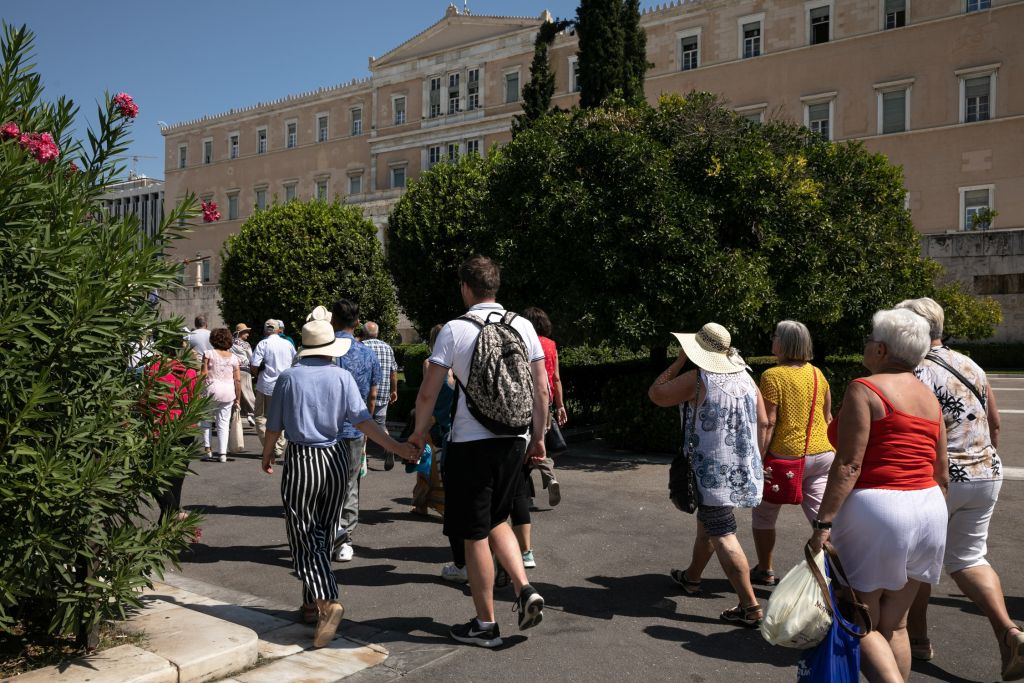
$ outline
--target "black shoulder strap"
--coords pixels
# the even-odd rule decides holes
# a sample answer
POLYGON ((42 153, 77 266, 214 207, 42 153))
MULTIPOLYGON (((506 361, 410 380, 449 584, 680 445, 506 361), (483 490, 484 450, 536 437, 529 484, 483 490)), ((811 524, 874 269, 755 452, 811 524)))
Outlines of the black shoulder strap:
POLYGON ((986 400, 976 386, 939 356, 935 353, 930 351, 925 358, 930 361, 944 368, 955 377, 971 391, 979 401, 983 409, 987 409, 986 400))

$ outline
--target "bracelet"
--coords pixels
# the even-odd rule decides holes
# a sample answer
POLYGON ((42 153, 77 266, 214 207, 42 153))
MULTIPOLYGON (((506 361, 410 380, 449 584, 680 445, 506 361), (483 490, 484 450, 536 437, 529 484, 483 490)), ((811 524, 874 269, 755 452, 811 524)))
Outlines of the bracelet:
POLYGON ((818 530, 831 530, 833 525, 832 522, 823 522, 816 519, 811 522, 811 524, 813 529, 818 530))

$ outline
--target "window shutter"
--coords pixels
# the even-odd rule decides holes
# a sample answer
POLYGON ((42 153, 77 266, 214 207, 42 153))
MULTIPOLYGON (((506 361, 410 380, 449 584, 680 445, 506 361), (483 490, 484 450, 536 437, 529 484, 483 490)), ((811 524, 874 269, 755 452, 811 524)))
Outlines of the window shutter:
POLYGON ((985 189, 977 190, 966 191, 964 195, 965 208, 972 208, 987 207, 989 202, 989 192, 986 188, 985 189))
POLYGON ((985 96, 989 95, 989 88, 990 80, 988 75, 982 77, 967 79, 965 82, 965 96, 968 98, 973 98, 985 96))
POLYGON ((809 121, 822 120, 828 120, 829 116, 829 102, 815 104, 809 106, 809 113, 808 115, 809 121))
POLYGON ((905 10, 905 0, 885 0, 885 11, 887 14, 905 10))
POLYGON ((883 108, 883 133, 893 133, 905 131, 906 95, 906 91, 899 91, 882 93, 883 108))

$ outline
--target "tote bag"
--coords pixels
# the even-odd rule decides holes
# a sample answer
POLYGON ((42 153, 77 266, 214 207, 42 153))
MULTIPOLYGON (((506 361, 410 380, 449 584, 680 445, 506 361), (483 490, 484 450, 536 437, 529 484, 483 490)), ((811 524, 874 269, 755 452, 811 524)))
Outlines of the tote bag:
MULTIPOLYGON (((830 584, 829 591, 834 617, 827 636, 817 647, 806 651, 798 663, 797 683, 860 683, 860 639, 859 628, 845 619, 838 608, 832 586, 830 584)), ((832 575, 826 564, 826 575, 832 575)))
POLYGON ((230 423, 228 450, 232 453, 239 453, 244 451, 244 434, 240 408, 236 405, 232 411, 230 423))

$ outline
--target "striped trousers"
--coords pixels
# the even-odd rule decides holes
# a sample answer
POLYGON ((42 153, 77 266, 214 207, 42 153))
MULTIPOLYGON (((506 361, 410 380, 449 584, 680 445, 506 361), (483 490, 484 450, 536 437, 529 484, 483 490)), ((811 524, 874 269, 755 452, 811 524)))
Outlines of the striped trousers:
POLYGON ((343 441, 329 447, 319 448, 288 442, 281 484, 281 492, 285 513, 287 536, 295 572, 303 583, 304 602, 308 604, 316 600, 337 600, 338 590, 331 564, 331 554, 336 524, 340 514, 346 490, 348 473, 348 451, 343 441))

